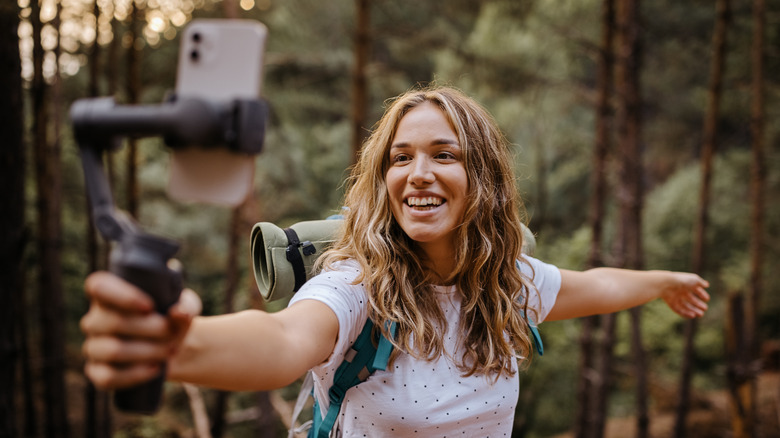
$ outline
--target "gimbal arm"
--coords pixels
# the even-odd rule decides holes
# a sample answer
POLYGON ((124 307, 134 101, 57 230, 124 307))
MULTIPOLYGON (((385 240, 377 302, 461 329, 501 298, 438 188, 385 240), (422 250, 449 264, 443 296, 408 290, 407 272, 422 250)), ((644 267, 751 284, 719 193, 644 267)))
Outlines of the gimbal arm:
POLYGON ((70 112, 75 137, 81 146, 99 147, 109 139, 117 137, 132 137, 163 136, 167 144, 172 147, 191 146, 195 145, 207 147, 223 144, 232 150, 250 154, 258 154, 262 148, 267 107, 264 101, 238 99, 223 103, 217 103, 197 98, 175 98, 160 105, 116 105, 113 98, 78 99, 71 107, 70 112))

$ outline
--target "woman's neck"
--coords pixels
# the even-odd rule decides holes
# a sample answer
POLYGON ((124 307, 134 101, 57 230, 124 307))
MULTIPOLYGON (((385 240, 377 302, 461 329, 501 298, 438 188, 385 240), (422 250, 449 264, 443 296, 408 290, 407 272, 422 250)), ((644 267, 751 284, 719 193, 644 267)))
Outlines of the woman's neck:
POLYGON ((425 256, 424 265, 432 275, 434 284, 443 285, 451 284, 451 279, 454 273, 455 265, 455 255, 454 246, 448 243, 446 244, 436 243, 417 243, 425 256))

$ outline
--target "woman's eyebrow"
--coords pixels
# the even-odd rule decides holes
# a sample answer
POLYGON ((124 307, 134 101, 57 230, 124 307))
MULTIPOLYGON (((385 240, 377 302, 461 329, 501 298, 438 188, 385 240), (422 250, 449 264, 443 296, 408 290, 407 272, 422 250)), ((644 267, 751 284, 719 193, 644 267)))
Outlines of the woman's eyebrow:
POLYGON ((445 138, 441 139, 437 139, 431 142, 431 145, 448 145, 457 146, 459 147, 460 145, 457 139, 448 139, 445 138))
MULTIPOLYGON (((430 146, 443 145, 450 145, 460 147, 460 145, 457 139, 440 138, 432 140, 429 144, 430 146)), ((390 149, 400 148, 407 148, 412 146, 409 142, 397 142, 391 144, 390 149)))

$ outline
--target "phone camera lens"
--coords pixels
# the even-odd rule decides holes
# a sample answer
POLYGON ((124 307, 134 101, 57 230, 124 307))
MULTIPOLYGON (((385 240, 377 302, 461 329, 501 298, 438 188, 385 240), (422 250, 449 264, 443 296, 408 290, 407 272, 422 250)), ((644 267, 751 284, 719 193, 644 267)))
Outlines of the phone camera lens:
POLYGON ((201 34, 197 32, 194 32, 192 36, 192 40, 197 43, 201 41, 201 34))
POLYGON ((192 50, 190 53, 190 58, 193 62, 197 62, 199 59, 200 55, 198 50, 192 50))

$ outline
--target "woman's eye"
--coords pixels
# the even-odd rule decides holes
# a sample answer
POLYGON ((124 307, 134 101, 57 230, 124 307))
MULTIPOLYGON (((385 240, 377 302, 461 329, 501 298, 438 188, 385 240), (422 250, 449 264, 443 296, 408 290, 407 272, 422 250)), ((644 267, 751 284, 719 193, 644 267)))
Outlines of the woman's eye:
POLYGON ((397 154, 390 159, 394 163, 402 163, 408 161, 409 161, 410 157, 408 155, 402 154, 397 154))

